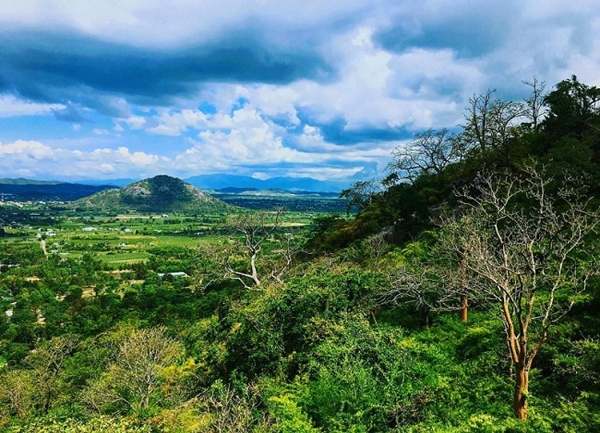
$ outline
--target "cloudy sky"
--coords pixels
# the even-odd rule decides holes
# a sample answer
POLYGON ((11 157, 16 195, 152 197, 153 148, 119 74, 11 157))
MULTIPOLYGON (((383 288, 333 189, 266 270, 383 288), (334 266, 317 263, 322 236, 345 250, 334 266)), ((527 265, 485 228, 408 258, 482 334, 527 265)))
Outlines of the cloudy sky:
POLYGON ((213 173, 236 173, 262 178, 288 176, 343 180, 375 177, 383 171, 393 149, 425 129, 460 125, 469 96, 494 88, 502 98, 521 100, 529 91, 521 82, 535 77, 551 86, 575 73, 583 83, 600 86, 600 3, 595 0, 451 0, 185 0, 3 0, 0 4, 0 177, 76 180, 86 179, 141 178, 162 173, 182 177, 213 173))

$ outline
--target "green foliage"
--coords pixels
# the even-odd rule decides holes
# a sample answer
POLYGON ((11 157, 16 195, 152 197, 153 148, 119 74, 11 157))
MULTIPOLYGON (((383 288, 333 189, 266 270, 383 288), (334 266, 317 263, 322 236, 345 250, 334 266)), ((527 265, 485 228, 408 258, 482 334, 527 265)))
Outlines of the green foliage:
POLYGON ((276 427, 283 433, 317 433, 322 430, 313 427, 311 421, 307 416, 298 406, 294 399, 293 395, 289 394, 284 394, 284 395, 269 397, 269 403, 270 411, 276 420, 276 427))
POLYGON ((150 433, 153 431, 150 425, 145 425, 134 420, 123 418, 114 418, 107 416, 99 416, 84 420, 71 419, 63 420, 59 420, 48 418, 41 418, 27 424, 8 431, 12 431, 26 433, 53 433, 57 432, 72 433, 94 433, 103 432, 126 433, 150 433))
MULTIPOLYGON (((482 168, 497 177, 511 173, 527 181, 523 168, 532 157, 547 167, 550 193, 565 187, 563 172, 584 175, 591 204, 600 201, 598 182, 600 155, 598 89, 582 84, 574 77, 558 84, 545 98, 548 117, 534 119, 525 105, 495 98, 492 91, 474 98, 465 126, 455 134, 443 131, 420 133, 410 147, 396 153, 410 173, 392 169, 383 183, 361 182, 344 194, 357 213, 350 215, 289 215, 275 231, 269 222, 257 265, 259 273, 279 266, 285 232, 304 240, 304 223, 311 222, 303 262, 293 265, 280 280, 267 277, 249 291, 230 279, 207 283, 221 272, 225 255, 235 270, 249 267, 237 241, 245 237, 226 221, 248 221, 249 215, 224 216, 231 208, 204 198, 174 178, 157 177, 118 192, 105 191, 90 200, 90 209, 157 211, 159 202, 173 211, 196 212, 195 217, 178 214, 163 218, 150 215, 59 217, 16 212, 14 218, 24 228, 8 229, 0 244, 0 398, 0 428, 4 431, 53 431, 352 432, 567 432, 600 431, 600 319, 600 283, 592 277, 586 296, 577 296, 570 312, 550 331, 531 371, 529 420, 514 420, 510 405, 513 385, 505 349, 505 330, 481 297, 470 297, 469 323, 461 323, 454 312, 415 310, 414 305, 380 305, 395 280, 390 270, 424 264, 438 272, 437 283, 450 287, 449 274, 457 265, 436 247, 442 233, 435 228, 442 208, 461 216, 465 211, 451 193, 470 184, 482 168), (477 137, 478 115, 488 108, 496 127, 477 137), (185 271, 190 278, 158 277, 158 273, 185 271), (439 146, 442 153, 424 154, 425 146, 439 146), (37 234, 46 238, 48 256, 41 249, 37 234), (98 231, 82 233, 81 228, 91 225, 98 231), (44 233, 50 227, 56 228, 56 237, 44 233), (419 164, 406 166, 415 155, 419 164), (522 117, 511 117, 523 107, 522 117)), ((531 199, 520 194, 513 206, 531 213, 531 199)), ((535 302, 548 301, 547 287, 542 283, 535 302)), ((555 299, 561 304, 572 301, 566 294, 555 299)), ((584 240, 597 249, 595 235, 584 240)), ((536 258, 542 253, 546 243, 533 251, 536 258)))

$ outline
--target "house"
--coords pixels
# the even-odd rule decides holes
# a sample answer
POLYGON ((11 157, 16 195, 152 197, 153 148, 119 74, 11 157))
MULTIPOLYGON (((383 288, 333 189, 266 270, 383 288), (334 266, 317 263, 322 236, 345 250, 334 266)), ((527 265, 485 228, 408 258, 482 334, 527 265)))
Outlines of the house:
POLYGON ((162 277, 165 275, 170 275, 174 277, 187 277, 188 275, 184 272, 170 272, 168 273, 160 273, 156 274, 160 277, 162 277))
POLYGON ((86 227, 82 228, 82 231, 87 232, 92 232, 97 230, 97 228, 93 227, 86 227))

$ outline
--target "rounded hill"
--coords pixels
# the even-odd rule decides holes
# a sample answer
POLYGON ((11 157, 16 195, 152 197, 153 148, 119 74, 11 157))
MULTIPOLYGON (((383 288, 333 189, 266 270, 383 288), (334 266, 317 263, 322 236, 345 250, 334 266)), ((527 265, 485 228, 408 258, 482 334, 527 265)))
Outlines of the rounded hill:
POLYGON ((200 213, 222 211, 232 208, 228 204, 205 193, 192 185, 177 178, 165 175, 159 175, 154 177, 142 180, 117 189, 108 189, 88 197, 83 198, 74 202, 75 207, 87 210, 96 210, 106 212, 122 212, 126 211, 143 212, 171 212, 200 213))

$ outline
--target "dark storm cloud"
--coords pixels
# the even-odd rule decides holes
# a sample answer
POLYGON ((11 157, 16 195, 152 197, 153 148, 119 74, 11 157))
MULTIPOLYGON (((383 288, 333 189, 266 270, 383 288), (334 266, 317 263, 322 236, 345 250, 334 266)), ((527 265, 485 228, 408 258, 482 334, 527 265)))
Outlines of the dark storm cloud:
MULTIPOLYGON (((26 33, 0 33, 0 91, 15 93, 34 100, 49 102, 63 102, 71 98, 93 105, 89 92, 97 91, 103 93, 123 95, 134 100, 147 100, 156 103, 166 103, 174 96, 184 95, 196 88, 201 82, 254 82, 284 84, 301 78, 322 79, 331 74, 331 70, 325 62, 312 52, 290 47, 275 46, 248 31, 231 34, 221 39, 176 50, 150 50, 102 41, 78 34, 26 33)), ((104 112, 108 114, 115 113, 115 107, 105 106, 104 112)), ((102 108, 102 102, 96 102, 97 108, 102 108)))

